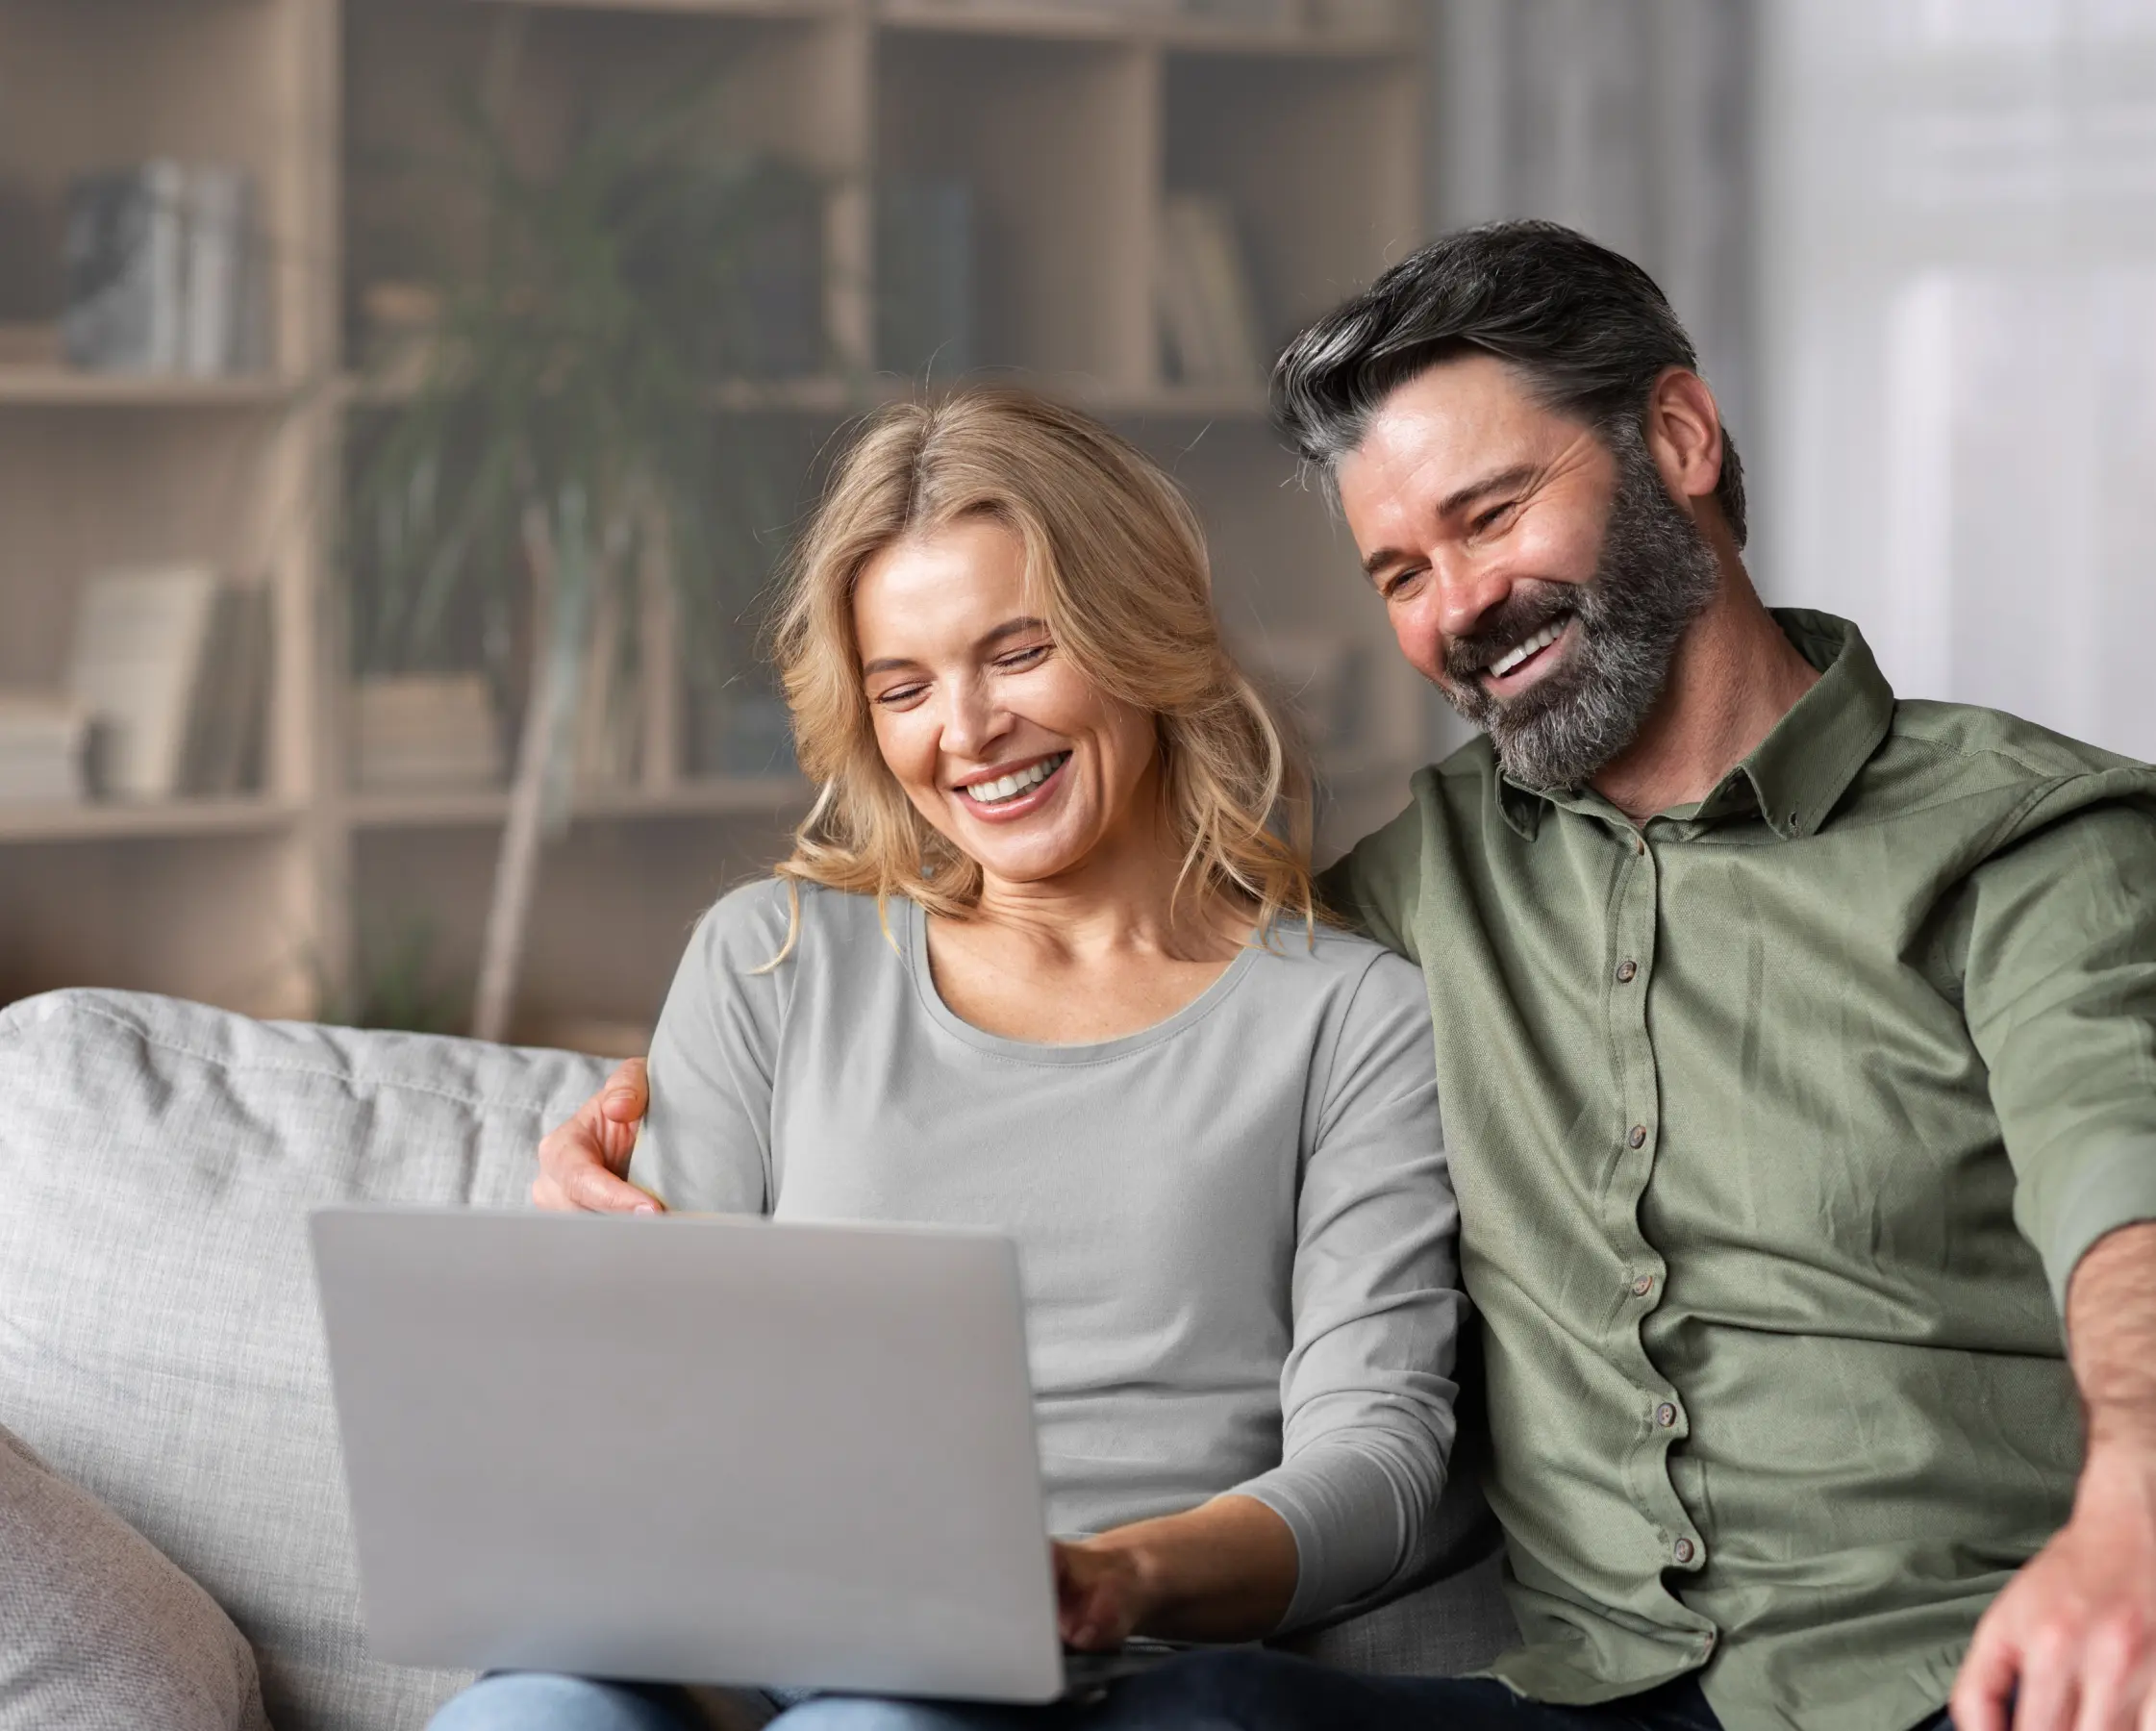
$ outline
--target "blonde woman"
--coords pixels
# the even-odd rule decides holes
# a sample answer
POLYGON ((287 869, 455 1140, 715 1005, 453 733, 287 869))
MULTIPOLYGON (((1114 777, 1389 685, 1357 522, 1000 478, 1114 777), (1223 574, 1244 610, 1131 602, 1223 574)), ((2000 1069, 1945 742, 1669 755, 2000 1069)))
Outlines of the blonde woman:
MULTIPOLYGON (((1015 392, 974 392, 877 415, 841 463, 796 554, 776 642, 804 766, 821 792, 775 877, 728 894, 700 923, 653 1039, 648 1116, 627 1176, 600 1204, 992 1226, 1018 1242, 1051 1516, 1065 1641, 1111 1648, 1134 1633, 1225 1642, 1261 1638, 1380 1593, 1416 1568, 1452 1438, 1455 1213, 1441 1142, 1428 1006, 1417 971, 1371 943, 1317 922, 1307 864, 1307 779, 1293 748, 1220 642, 1200 531, 1169 479, 1087 418, 1015 392)), ((558 1677, 493 1677, 445 1709, 437 1726, 656 1727, 679 1722, 664 1693, 558 1677)), ((1007 1712, 820 1697, 791 1708, 784 1726, 1147 1723, 1143 1679, 1087 1708, 1007 1712)), ((568 1205, 544 1178, 537 1199, 568 1205)))

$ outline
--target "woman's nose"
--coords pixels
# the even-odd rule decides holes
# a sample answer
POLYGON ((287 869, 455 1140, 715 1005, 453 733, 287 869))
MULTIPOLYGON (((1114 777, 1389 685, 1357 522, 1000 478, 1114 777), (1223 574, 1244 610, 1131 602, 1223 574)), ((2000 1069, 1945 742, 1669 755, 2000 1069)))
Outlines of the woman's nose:
POLYGON ((1009 718, 984 682, 966 681, 950 689, 942 722, 943 745, 951 755, 980 760, 991 749, 995 741, 1009 732, 1009 718))

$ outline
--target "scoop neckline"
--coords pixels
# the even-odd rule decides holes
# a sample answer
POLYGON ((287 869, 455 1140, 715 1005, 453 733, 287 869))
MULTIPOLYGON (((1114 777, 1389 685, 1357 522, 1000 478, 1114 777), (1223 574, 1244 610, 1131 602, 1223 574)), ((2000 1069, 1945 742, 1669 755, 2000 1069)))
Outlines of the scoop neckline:
POLYGON ((958 1039, 978 1049, 1025 1062, 1049 1065, 1075 1065, 1106 1062, 1169 1040, 1213 1013, 1234 991, 1258 959, 1259 945, 1246 944, 1215 980, 1188 1003, 1160 1022, 1106 1041, 1064 1043, 1024 1041, 989 1032, 963 1018, 947 1004, 935 981, 928 946, 926 914, 917 902, 901 899, 901 917, 907 928, 907 951, 917 994, 931 1019, 958 1039))

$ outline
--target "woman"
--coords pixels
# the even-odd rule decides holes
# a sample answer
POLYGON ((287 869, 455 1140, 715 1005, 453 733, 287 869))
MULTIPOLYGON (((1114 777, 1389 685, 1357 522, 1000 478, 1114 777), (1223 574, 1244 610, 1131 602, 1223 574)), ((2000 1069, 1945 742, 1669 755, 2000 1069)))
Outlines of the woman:
MULTIPOLYGON (((1221 646, 1199 529, 1171 483, 1131 447, 1086 418, 1015 392, 975 392, 878 415, 842 462, 796 554, 776 642, 803 764, 822 791, 776 877, 725 896, 698 927, 654 1033, 648 1117, 628 1176, 664 1206, 806 1218, 981 1224, 1015 1237, 1024 1276, 1043 1470, 1054 1525, 1064 1638, 1078 1648, 1112 1648, 1133 1634, 1228 1642, 1266 1637, 1381 1592, 1415 1569, 1452 1434, 1455 1215, 1441 1147, 1427 1002, 1411 966, 1316 920, 1307 860, 1307 776, 1267 709, 1221 646)), ((674 1710, 657 1695, 571 1679, 490 1678, 445 1710, 437 1726, 662 1724, 674 1710)), ((936 1710, 826 1698, 792 1707, 782 1727, 946 1722, 936 1710)))

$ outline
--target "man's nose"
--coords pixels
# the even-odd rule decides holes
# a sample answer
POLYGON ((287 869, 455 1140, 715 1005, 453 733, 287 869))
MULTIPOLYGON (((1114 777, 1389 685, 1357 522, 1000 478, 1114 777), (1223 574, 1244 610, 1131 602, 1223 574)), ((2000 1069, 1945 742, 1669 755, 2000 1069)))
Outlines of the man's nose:
POLYGON ((1437 598, 1437 625, 1448 641, 1474 635, 1486 615, 1509 598, 1513 583, 1501 566, 1455 557, 1438 560, 1433 566, 1437 598))

